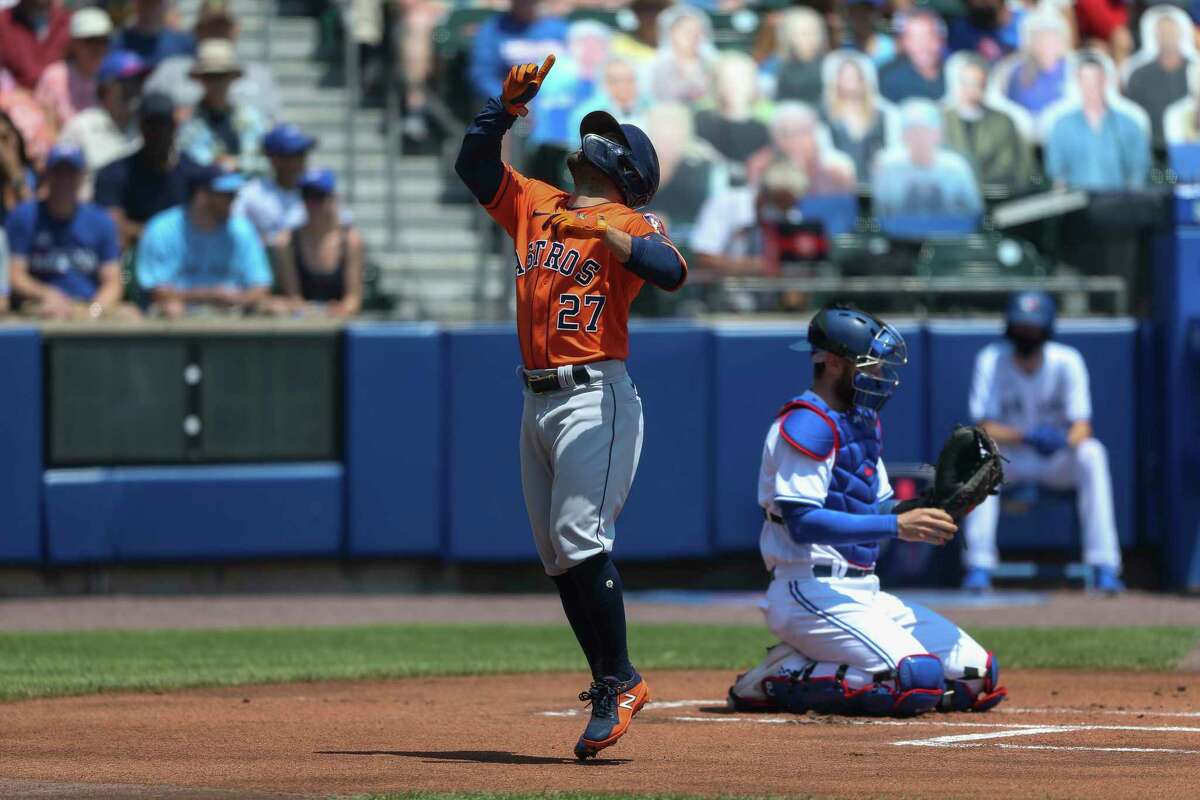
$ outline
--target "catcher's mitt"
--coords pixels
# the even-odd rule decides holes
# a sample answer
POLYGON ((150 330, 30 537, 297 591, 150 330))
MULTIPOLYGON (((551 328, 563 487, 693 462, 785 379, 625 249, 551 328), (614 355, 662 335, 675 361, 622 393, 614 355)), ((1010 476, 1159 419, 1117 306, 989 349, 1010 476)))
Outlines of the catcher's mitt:
POLYGON ((945 511, 958 521, 991 495, 997 493, 1004 479, 1001 456, 995 443, 980 426, 960 426, 955 428, 944 444, 939 455, 933 487, 918 497, 899 503, 893 511, 900 513, 916 508, 935 507, 945 511))

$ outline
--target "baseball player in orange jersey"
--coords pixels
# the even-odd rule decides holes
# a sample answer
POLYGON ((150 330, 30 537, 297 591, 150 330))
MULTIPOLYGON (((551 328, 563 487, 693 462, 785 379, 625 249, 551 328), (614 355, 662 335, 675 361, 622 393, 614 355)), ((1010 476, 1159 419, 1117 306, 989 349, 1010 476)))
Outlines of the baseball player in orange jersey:
POLYGON ((616 743, 651 695, 628 657, 621 579, 610 557, 617 518, 633 481, 642 445, 642 403, 626 370, 629 307, 645 282, 673 291, 686 280, 686 264, 654 215, 633 210, 648 204, 659 185, 658 159, 648 137, 634 125, 621 125, 607 112, 592 112, 580 123, 581 149, 567 156, 575 190, 569 193, 524 176, 500 159, 502 137, 534 96, 555 60, 551 54, 544 63, 514 66, 505 80, 501 97, 490 99, 467 130, 455 170, 482 205, 514 240, 517 324, 523 363, 524 405, 520 443, 523 491, 539 558, 558 589, 567 617, 591 668, 593 683, 579 698, 591 704, 591 717, 573 752, 583 760, 616 743))

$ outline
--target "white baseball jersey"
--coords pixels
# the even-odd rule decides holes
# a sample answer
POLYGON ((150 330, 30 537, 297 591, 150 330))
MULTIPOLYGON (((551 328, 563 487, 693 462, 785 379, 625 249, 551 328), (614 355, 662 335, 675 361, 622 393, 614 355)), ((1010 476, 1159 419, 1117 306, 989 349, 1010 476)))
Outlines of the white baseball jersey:
MULTIPOLYGON (((824 507, 830 484, 836 453, 836 448, 823 460, 814 459, 802 453, 783 439, 780 434, 781 418, 771 425, 764 444, 758 484, 758 504, 770 513, 780 515, 779 501, 824 507)), ((764 521, 760 537, 760 550, 766 567, 769 571, 782 564, 846 564, 845 558, 832 545, 800 544, 794 541, 786 526, 768 520, 764 521)), ((877 495, 879 502, 888 499, 893 493, 883 461, 879 459, 876 467, 879 480, 877 495)))
POLYGON ((1042 367, 1032 375, 1025 373, 1015 364, 1012 342, 1002 341, 985 346, 977 355, 969 404, 970 415, 974 421, 990 420, 1025 431, 1040 425, 1052 425, 1066 429, 1074 422, 1091 419, 1092 408, 1087 367, 1079 351, 1071 346, 1052 341, 1044 345, 1042 367))

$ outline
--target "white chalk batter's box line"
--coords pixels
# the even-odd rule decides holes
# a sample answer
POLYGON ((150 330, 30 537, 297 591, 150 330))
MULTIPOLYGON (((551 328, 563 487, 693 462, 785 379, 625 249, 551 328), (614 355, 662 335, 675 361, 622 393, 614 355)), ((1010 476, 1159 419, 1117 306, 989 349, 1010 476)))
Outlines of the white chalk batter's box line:
MULTIPOLYGON (((952 728, 982 728, 995 729, 985 732, 955 734, 892 742, 896 746, 955 748, 976 748, 989 746, 1010 750, 1042 750, 1200 755, 1200 749, 1118 746, 1099 746, 1039 744, 1019 744, 994 740, 1039 735, 1075 734, 1090 731, 1116 731, 1150 733, 1200 733, 1200 727, 1145 725, 1111 725, 1089 724, 1040 725, 1018 723, 949 721, 923 717, 909 720, 848 718, 842 724, 884 726, 918 726, 952 728)), ((695 723, 742 723, 776 725, 828 724, 827 720, 793 716, 759 715, 716 715, 712 716, 671 716, 669 721, 695 723)), ((1200 712, 1159 712, 1122 709, 1089 709, 1009 708, 1007 713, 1075 713, 1169 717, 1200 717, 1200 712)), ((723 705, 724 700, 680 700, 650 703, 645 710, 666 710, 723 705)), ((542 716, 563 717, 580 716, 585 712, 579 709, 540 712, 542 716)))

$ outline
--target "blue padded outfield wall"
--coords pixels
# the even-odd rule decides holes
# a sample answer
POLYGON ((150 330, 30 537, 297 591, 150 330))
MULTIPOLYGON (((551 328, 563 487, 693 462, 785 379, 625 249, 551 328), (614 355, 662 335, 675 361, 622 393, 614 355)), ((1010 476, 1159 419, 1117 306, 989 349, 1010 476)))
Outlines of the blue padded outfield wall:
MULTIPOLYGON (((428 558, 456 561, 535 561, 521 492, 518 441, 522 403, 516 337, 511 324, 449 328, 421 325, 361 323, 347 327, 344 337, 343 460, 339 463, 42 470, 40 342, 32 329, 7 329, 0 337, 9 377, 0 409, 0 444, 5 448, 0 499, 6 509, 0 561, 55 564, 279 557, 428 558)), ((618 550, 622 559, 702 558, 755 550, 761 522, 755 496, 762 439, 780 405, 806 387, 812 370, 807 355, 787 349, 803 335, 803 326, 708 326, 658 322, 633 326, 629 367, 645 407, 645 444, 637 478, 620 522, 618 550)), ((901 390, 884 411, 884 454, 891 463, 932 461, 951 424, 966 420, 966 395, 976 351, 999 334, 998 323, 939 323, 902 327, 911 354, 901 390)), ((1061 339, 1082 349, 1091 370, 1096 430, 1109 449, 1122 542, 1126 546, 1158 542, 1139 525, 1137 419, 1153 420, 1144 407, 1151 395, 1135 378, 1147 340, 1160 341, 1125 320, 1063 324, 1061 339)), ((1178 556, 1195 560, 1195 529, 1186 535, 1171 526, 1165 537, 1178 556)), ((1057 548, 1078 548, 1069 506, 1065 524, 1042 520, 1058 530, 1057 548)), ((1001 548, 1035 544, 1026 531, 1002 529, 1001 548)), ((1185 441, 1196 441, 1195 419, 1175 410, 1185 441)), ((1189 509, 1178 485, 1167 519, 1189 509)), ((1171 574, 1185 584, 1192 560, 1171 574)))
POLYGON ((0 328, 0 361, 5 376, 0 384, 0 562, 24 563, 40 561, 42 557, 40 499, 42 463, 42 380, 40 336, 35 328, 0 328))

